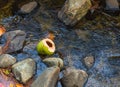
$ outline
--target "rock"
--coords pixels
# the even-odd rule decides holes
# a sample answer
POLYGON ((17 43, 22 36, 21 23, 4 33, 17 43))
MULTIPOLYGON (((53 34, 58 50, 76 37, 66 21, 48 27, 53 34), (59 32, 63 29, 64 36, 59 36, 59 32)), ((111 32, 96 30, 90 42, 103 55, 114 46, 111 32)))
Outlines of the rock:
POLYGON ((50 67, 54 66, 58 66, 61 70, 63 68, 64 64, 63 65, 63 60, 60 58, 47 58, 43 60, 44 63, 50 67))
POLYGON ((37 2, 35 1, 31 1, 33 2, 30 2, 24 5, 20 8, 21 13, 29 13, 33 11, 37 6, 37 2))
POLYGON ((93 65, 94 61, 94 57, 92 56, 88 56, 84 58, 84 62, 87 67, 87 68, 91 68, 93 65))
POLYGON ((35 61, 29 58, 27 59, 26 59, 17 63, 12 66, 12 71, 14 74, 16 79, 24 83, 25 83, 35 74, 36 64, 35 66, 35 61))
POLYGON ((16 58, 15 58, 12 56, 8 54, 2 54, 0 57, 0 66, 1 68, 5 68, 10 66, 14 64, 16 62, 16 58))
POLYGON ((119 10, 119 4, 117 0, 106 0, 106 9, 109 10, 119 10))
POLYGON ((23 48, 23 44, 25 40, 26 34, 24 31, 18 30, 14 30, 16 31, 11 31, 6 33, 4 36, 6 40, 9 39, 10 39, 9 47, 8 48, 6 53, 9 53, 17 51, 23 48))
POLYGON ((62 87, 83 87, 83 86, 86 81, 88 77, 88 75, 85 71, 81 70, 78 70, 73 68, 69 68, 64 71, 64 75, 62 79, 61 80, 62 87))
POLYGON ((31 87, 55 87, 57 83, 58 78, 60 70, 59 67, 55 66, 56 67, 51 67, 46 69, 36 80, 32 83, 31 87))
POLYGON ((2 46, 0 46, 0 56, 2 53, 2 46))
POLYGON ((71 25, 72 26, 76 24, 87 12, 90 8, 91 7, 91 3, 90 0, 66 0, 65 4, 61 10, 60 10, 58 14, 58 18, 62 21, 67 25, 71 25))

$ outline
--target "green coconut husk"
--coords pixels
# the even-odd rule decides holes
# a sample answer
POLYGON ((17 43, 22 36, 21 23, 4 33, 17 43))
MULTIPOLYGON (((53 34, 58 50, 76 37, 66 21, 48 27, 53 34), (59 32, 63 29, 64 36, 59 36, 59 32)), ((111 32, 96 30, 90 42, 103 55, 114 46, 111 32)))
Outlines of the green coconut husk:
POLYGON ((37 46, 37 51, 39 54, 42 54, 42 55, 52 55, 55 52, 55 45, 53 41, 47 38, 47 39, 44 39, 39 42, 37 46), (48 41, 49 42, 49 44, 46 41, 48 41), (52 51, 50 49, 52 49, 52 51), (51 44, 49 45, 49 44, 51 44), (45 43, 46 42, 46 43, 45 43), (47 45, 47 46, 46 46, 47 45), (50 45, 51 45, 51 46, 50 45))

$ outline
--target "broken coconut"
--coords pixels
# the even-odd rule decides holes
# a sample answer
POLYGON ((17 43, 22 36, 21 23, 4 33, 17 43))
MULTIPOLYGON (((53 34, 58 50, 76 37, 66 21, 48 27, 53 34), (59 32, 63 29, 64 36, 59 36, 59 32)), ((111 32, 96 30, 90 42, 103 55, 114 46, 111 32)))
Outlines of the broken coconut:
POLYGON ((46 55, 52 55, 55 51, 55 46, 54 42, 50 39, 47 38, 42 40, 38 43, 37 48, 37 50, 39 54, 46 55))

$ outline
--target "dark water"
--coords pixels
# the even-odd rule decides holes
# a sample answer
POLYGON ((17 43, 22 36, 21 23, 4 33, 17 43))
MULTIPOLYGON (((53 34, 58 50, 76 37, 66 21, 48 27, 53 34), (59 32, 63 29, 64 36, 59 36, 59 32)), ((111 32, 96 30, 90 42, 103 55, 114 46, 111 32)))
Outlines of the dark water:
POLYGON ((20 52, 12 53, 12 55, 16 57, 18 61, 22 60, 26 58, 32 58, 36 61, 37 65, 37 68, 36 77, 42 73, 42 72, 46 67, 46 65, 42 62, 42 58, 43 56, 37 54, 36 49, 36 45, 40 39, 44 38, 46 34, 50 31, 54 33, 55 37, 56 50, 55 54, 50 57, 61 57, 64 61, 65 66, 73 66, 76 68, 85 70, 89 75, 89 77, 85 87, 120 87, 119 81, 120 81, 119 77, 120 73, 120 38, 120 29, 115 27, 111 28, 103 29, 98 30, 100 29, 93 30, 88 28, 86 29, 80 29, 70 28, 66 26, 56 18, 56 12, 52 11, 48 12, 41 12, 34 14, 30 14, 22 16, 18 15, 5 19, 2 22, 7 29, 7 31, 16 30, 20 29, 21 30, 25 31, 27 34, 26 42, 23 48, 20 52), (95 60, 93 67, 89 69, 88 70, 83 62, 83 58, 87 56, 92 56, 90 55, 94 56, 95 60))

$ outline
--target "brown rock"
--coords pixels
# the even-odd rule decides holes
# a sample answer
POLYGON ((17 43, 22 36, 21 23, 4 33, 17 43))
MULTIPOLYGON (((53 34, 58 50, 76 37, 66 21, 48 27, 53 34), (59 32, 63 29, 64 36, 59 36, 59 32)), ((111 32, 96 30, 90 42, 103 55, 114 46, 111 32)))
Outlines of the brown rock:
POLYGON ((94 57, 92 56, 88 56, 84 58, 85 66, 86 64, 87 68, 91 68, 93 65, 94 61, 94 57))

